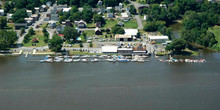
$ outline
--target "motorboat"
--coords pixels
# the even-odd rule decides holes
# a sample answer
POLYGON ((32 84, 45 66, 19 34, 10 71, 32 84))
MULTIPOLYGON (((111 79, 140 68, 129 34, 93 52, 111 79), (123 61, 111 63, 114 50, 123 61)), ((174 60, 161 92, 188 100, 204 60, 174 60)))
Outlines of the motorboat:
POLYGON ((45 62, 50 63, 54 62, 53 61, 53 59, 51 58, 49 58, 45 60, 45 62))
POLYGON ((88 62, 90 60, 86 59, 82 59, 82 62, 88 62))
POLYGON ((81 60, 79 59, 74 59, 73 62, 79 62, 81 60))
POLYGON ((137 62, 139 60, 133 59, 132 58, 131 62, 137 62))
POLYGON ((97 62, 99 60, 95 58, 90 61, 92 62, 97 62))
POLYGON ((110 62, 116 62, 118 60, 112 58, 112 59, 107 60, 110 62))
POLYGON ((76 55, 72 56, 72 58, 80 58, 80 56, 79 55, 76 55))
POLYGON ((66 58, 64 60, 65 63, 69 63, 73 61, 72 59, 66 58))
POLYGON ((118 59, 119 62, 128 62, 130 60, 126 59, 118 59))
POLYGON ((138 59, 140 60, 137 60, 137 62, 141 62, 142 63, 146 61, 142 59, 138 59))

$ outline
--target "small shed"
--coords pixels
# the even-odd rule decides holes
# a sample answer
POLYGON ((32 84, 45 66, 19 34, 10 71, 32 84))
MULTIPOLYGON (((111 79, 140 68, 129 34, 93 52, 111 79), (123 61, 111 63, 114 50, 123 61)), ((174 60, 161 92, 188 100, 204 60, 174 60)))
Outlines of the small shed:
POLYGON ((33 38, 32 41, 32 43, 39 43, 39 39, 37 38, 33 38))
POLYGON ((95 35, 102 35, 102 32, 100 28, 96 27, 95 30, 95 35))

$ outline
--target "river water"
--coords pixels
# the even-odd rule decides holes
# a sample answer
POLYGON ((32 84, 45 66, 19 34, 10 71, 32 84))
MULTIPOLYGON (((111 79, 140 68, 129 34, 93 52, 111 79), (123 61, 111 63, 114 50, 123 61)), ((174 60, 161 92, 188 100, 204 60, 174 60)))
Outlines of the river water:
MULTIPOLYGON (((220 53, 206 53, 201 54, 198 58, 205 58, 208 62, 200 64, 175 63, 162 63, 153 58, 150 58, 150 62, 142 63, 111 63, 107 62, 87 63, 51 63, 27 62, 24 56, 16 57, 0 57, 0 110, 220 110, 220 53)), ((29 59, 43 59, 43 56, 29 56, 29 59)))

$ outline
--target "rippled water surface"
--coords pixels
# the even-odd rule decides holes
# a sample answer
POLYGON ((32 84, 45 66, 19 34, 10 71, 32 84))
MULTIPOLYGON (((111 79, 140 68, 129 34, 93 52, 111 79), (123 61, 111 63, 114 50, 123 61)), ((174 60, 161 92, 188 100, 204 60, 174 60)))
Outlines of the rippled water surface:
MULTIPOLYGON (((201 64, 189 64, 185 63, 173 64, 159 62, 153 58, 150 58, 150 62, 142 63, 111 63, 107 62, 87 63, 58 63, 51 63, 53 64, 34 62, 26 62, 25 56, 15 57, 0 57, 0 110, 220 110, 220 53, 208 53, 207 54, 203 54, 198 58, 205 58, 208 62, 201 64)), ((43 57, 30 57, 27 59, 43 59, 43 57)))

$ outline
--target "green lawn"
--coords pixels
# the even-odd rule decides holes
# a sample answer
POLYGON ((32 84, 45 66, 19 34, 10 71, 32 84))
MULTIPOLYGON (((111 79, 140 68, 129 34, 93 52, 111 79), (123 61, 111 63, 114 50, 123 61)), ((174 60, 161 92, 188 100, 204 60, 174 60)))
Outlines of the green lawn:
POLYGON ((215 37, 218 42, 217 46, 220 48, 220 26, 215 26, 211 29, 209 29, 210 31, 214 33, 215 37))
POLYGON ((116 25, 117 23, 118 25, 118 21, 113 19, 109 19, 111 20, 106 20, 106 24, 105 24, 104 28, 110 28, 116 25))
POLYGON ((32 41, 33 38, 38 38, 39 39, 39 43, 35 43, 36 45, 36 47, 40 47, 45 46, 48 44, 44 43, 44 37, 42 31, 35 31, 36 34, 30 37, 30 38, 28 43, 24 43, 22 44, 26 47, 33 47, 32 44, 33 44, 32 41))
POLYGON ((137 29, 138 25, 136 20, 131 20, 129 21, 124 23, 124 28, 132 28, 137 29))
POLYGON ((85 32, 87 37, 92 37, 94 35, 95 31, 93 30, 85 30, 87 31, 83 31, 85 32))
POLYGON ((41 27, 38 28, 43 28, 49 24, 47 23, 45 23, 39 26, 41 27))

